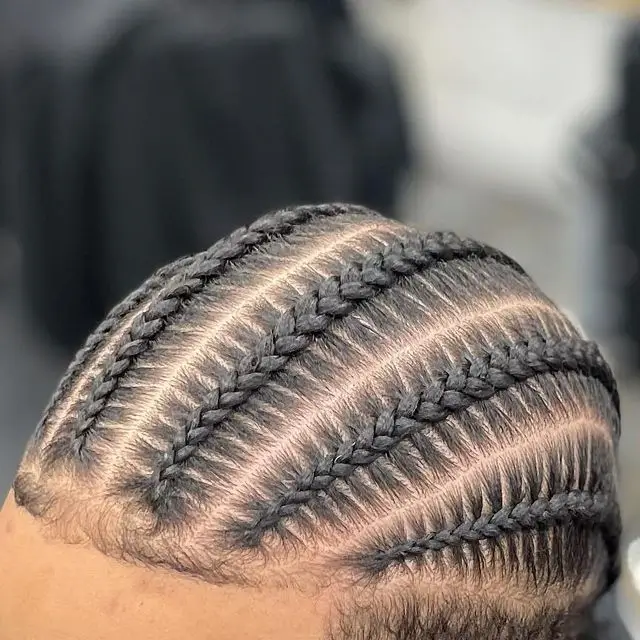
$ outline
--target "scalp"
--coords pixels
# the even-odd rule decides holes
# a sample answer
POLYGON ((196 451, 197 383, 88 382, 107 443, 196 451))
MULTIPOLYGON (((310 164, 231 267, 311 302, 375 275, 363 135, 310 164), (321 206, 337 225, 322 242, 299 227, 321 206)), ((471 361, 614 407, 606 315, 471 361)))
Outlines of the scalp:
POLYGON ((106 554, 194 575, 212 583, 256 584, 316 581, 330 590, 371 588, 384 595, 408 580, 417 599, 429 606, 464 596, 474 607, 493 598, 496 620, 519 611, 524 603, 548 619, 587 606, 616 577, 619 530, 615 475, 615 448, 619 432, 619 400, 612 372, 594 343, 588 342, 513 260, 491 247, 447 233, 423 234, 360 208, 331 206, 288 210, 265 217, 203 253, 161 270, 109 316, 73 362, 31 443, 15 483, 16 500, 66 540, 85 540, 106 554))

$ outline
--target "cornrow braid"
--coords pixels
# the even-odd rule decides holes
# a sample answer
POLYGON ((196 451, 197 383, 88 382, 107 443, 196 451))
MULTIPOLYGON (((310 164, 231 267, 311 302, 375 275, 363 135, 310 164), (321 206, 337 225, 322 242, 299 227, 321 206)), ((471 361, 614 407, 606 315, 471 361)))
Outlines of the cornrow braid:
POLYGON ((54 394, 50 400, 36 429, 36 438, 40 435, 48 419, 90 358, 127 316, 166 284, 169 279, 189 266, 194 262, 197 256, 188 256, 179 259, 159 269, 140 287, 115 306, 87 339, 83 347, 78 351, 54 394))
POLYGON ((217 585, 314 590, 341 597, 325 626, 331 638, 507 638, 507 634, 539 640, 574 638, 573 627, 557 632, 568 611, 580 618, 617 574, 621 519, 617 503, 616 448, 620 426, 620 402, 613 374, 599 351, 511 259, 483 244, 448 233, 426 235, 360 209, 341 205, 282 212, 242 229, 206 251, 163 268, 112 312, 77 356, 56 397, 63 399, 48 421, 46 438, 32 440, 14 483, 14 501, 66 542, 84 541, 109 557, 190 576, 217 585), (406 608, 398 595, 415 601, 416 633, 405 633, 406 608), (377 617, 355 611, 368 600, 377 617), (442 590, 432 580, 434 570, 442 576, 442 590))
POLYGON ((499 251, 473 240, 462 239, 452 233, 418 234, 414 238, 393 243, 383 251, 346 266, 339 275, 326 278, 317 287, 280 315, 270 332, 219 382, 214 390, 190 416, 170 451, 165 454, 157 472, 157 481, 152 502, 159 506, 167 493, 167 482, 180 475, 182 466, 212 435, 217 427, 245 402, 277 372, 282 371, 292 357, 297 356, 309 346, 315 336, 325 331, 334 320, 344 317, 362 303, 368 301, 396 284, 401 278, 410 276, 429 268, 438 263, 459 259, 490 258, 523 273, 522 267, 499 251))
POLYGON ((434 382, 421 391, 406 394, 362 429, 354 440, 343 442, 319 461, 313 468, 298 475, 292 486, 274 500, 258 500, 248 506, 248 512, 255 514, 250 522, 235 521, 229 529, 241 544, 251 547, 259 545, 265 534, 279 528, 282 521, 295 515, 301 507, 311 504, 320 494, 325 492, 339 479, 346 480, 360 468, 366 468, 381 457, 388 454, 403 441, 431 425, 439 423, 455 413, 468 409, 473 403, 488 399, 500 392, 538 375, 557 372, 575 372, 599 380, 610 394, 619 413, 619 395, 613 374, 595 343, 578 339, 546 340, 539 335, 527 340, 492 350, 482 357, 465 361, 459 366, 436 377, 434 382))
MULTIPOLYGON (((285 236, 293 232, 298 226, 318 217, 331 217, 348 213, 378 216, 365 208, 353 205, 336 204, 332 205, 306 206, 284 210, 262 217, 249 226, 240 228, 208 250, 194 257, 178 261, 175 268, 168 268, 154 280, 154 287, 165 287, 162 293, 135 322, 119 343, 107 369, 95 382, 81 415, 80 421, 73 434, 72 448, 76 457, 81 457, 87 438, 123 375, 128 371, 137 358, 150 349, 154 341, 184 305, 208 285, 226 272, 229 266, 278 236, 285 236)), ((110 332, 120 316, 145 297, 142 293, 133 295, 113 312, 113 320, 105 321, 106 326, 103 331, 110 332)), ((89 353, 96 347, 90 339, 89 353)), ((98 334, 96 345, 102 340, 98 334)), ((81 355, 80 360, 87 356, 81 355)))
POLYGON ((139 287, 111 310, 106 317, 89 336, 82 347, 76 354, 60 383, 55 393, 50 400, 36 429, 37 438, 51 414, 85 365, 89 359, 126 317, 154 294, 162 289, 170 279, 182 272, 197 260, 205 258, 207 254, 217 251, 225 239, 221 239, 207 250, 196 254, 182 257, 160 268, 139 287))
POLYGON ((515 505, 507 505, 495 513, 464 522, 457 526, 429 533, 417 539, 409 540, 385 549, 378 549, 358 553, 349 558, 350 563, 371 574, 379 574, 394 564, 404 563, 412 558, 420 557, 430 552, 438 552, 448 547, 455 547, 460 545, 494 539, 504 535, 529 530, 540 529, 573 521, 594 522, 606 529, 608 520, 610 522, 613 501, 611 496, 601 492, 592 493, 578 490, 555 494, 549 498, 541 496, 533 502, 524 500, 515 505))

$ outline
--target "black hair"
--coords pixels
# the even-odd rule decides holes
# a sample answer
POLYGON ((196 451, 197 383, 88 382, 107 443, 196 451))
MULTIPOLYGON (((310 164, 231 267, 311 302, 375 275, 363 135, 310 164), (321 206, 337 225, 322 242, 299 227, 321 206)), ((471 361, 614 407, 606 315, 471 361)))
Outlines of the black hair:
POLYGON ((617 578, 620 523, 616 493, 615 450, 619 434, 619 399, 614 376, 596 345, 585 338, 510 257, 484 244, 448 233, 423 234, 357 206, 326 205, 285 210, 263 217, 202 253, 165 266, 109 314, 75 358, 36 429, 14 484, 16 501, 68 541, 87 540, 107 555, 187 573, 212 582, 248 585, 312 583, 339 595, 327 633, 336 638, 576 638, 594 601, 617 578))

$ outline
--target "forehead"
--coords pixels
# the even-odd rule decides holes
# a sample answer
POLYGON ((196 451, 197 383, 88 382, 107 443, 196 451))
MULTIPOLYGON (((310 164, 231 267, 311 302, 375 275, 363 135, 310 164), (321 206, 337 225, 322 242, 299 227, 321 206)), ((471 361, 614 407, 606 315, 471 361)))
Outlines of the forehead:
POLYGON ((0 600, 0 640, 87 640, 113 640, 125 638, 140 640, 172 640, 183 637, 199 640, 229 640, 243 637, 268 640, 272 638, 297 640, 321 637, 322 626, 317 604, 301 594, 288 591, 265 591, 215 586, 166 572, 125 564, 106 557, 95 550, 68 544, 49 538, 34 519, 16 506, 11 494, 0 513, 0 600))

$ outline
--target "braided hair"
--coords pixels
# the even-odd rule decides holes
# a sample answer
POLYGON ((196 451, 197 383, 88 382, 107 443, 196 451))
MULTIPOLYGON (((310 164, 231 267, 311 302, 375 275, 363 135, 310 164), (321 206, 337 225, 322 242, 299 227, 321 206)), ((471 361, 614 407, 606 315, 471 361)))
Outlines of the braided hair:
POLYGON ((620 429, 619 400, 615 379, 596 345, 585 338, 512 259, 487 245, 449 233, 421 233, 358 206, 326 205, 281 210, 241 229, 203 253, 178 260, 159 271, 108 315, 72 362, 32 438, 14 484, 15 501, 63 537, 90 543, 107 555, 187 573, 213 583, 343 585, 328 634, 337 638, 509 638, 574 638, 593 601, 616 580, 620 523, 616 496, 615 451, 620 429))

